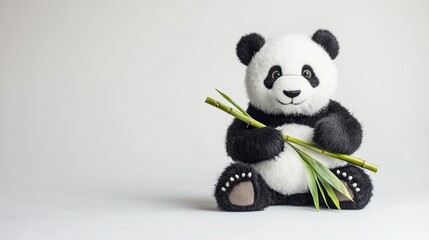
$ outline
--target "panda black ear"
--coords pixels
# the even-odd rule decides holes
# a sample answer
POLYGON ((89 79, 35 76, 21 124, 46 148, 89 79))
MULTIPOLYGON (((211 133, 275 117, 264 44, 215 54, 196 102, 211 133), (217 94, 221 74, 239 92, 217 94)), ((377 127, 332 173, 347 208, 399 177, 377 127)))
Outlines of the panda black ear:
POLYGON ((243 64, 247 66, 250 62, 252 58, 262 47, 265 43, 265 39, 259 34, 255 33, 251 33, 251 34, 246 35, 241 38, 236 47, 236 53, 238 57, 243 64))
POLYGON ((312 39, 315 42, 324 48, 329 55, 332 60, 334 60, 337 56, 339 52, 339 44, 336 38, 330 31, 326 30, 318 30, 313 34, 312 39))

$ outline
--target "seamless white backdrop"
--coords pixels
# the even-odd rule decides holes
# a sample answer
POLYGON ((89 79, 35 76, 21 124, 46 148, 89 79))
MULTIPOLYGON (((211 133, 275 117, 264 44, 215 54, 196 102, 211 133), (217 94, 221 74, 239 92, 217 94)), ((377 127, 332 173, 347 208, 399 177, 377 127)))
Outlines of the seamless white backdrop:
MULTIPOLYGON (((215 209, 212 189, 221 170, 231 162, 226 155, 224 145, 225 131, 232 118, 202 103, 207 95, 218 97, 213 88, 222 89, 244 106, 247 102, 244 85, 244 67, 235 56, 235 44, 244 33, 258 32, 268 37, 286 33, 311 34, 320 27, 330 29, 339 39, 341 50, 336 62, 339 72, 339 85, 336 98, 351 110, 364 126, 364 143, 356 155, 380 165, 379 174, 371 174, 375 185, 374 205, 378 199, 380 206, 395 198, 393 209, 414 207, 420 213, 425 210, 415 206, 428 191, 429 183, 427 179, 429 131, 428 61, 429 51, 429 3, 424 1, 139 1, 45 1, 0 0, 0 239, 25 239, 31 236, 46 239, 82 237, 94 238, 107 231, 97 223, 115 226, 116 222, 101 218, 112 207, 128 223, 135 221, 146 224, 108 230, 105 237, 140 237, 155 233, 170 213, 162 203, 185 206, 194 210, 215 209), (89 219, 92 230, 82 230, 85 226, 73 225, 85 218, 89 219), (152 213, 151 217, 141 219, 131 209, 144 215, 152 213), (162 204, 162 214, 156 210, 156 204, 162 204), (55 234, 47 229, 58 226, 55 234), (76 227, 63 229, 68 223, 76 227)), ((217 225, 224 213, 214 212, 209 222, 217 225)), ((262 215, 271 219, 271 214, 283 219, 276 208, 262 215)), ((283 207, 284 215, 290 211, 299 217, 300 210, 283 207)), ((174 229, 175 237, 184 236, 180 229, 174 229)), ((195 224, 197 218, 184 223, 195 224)), ((390 226, 400 226, 399 221, 390 226)), ((377 212, 374 206, 369 211, 377 212)), ((367 220, 363 211, 362 220, 367 220)))

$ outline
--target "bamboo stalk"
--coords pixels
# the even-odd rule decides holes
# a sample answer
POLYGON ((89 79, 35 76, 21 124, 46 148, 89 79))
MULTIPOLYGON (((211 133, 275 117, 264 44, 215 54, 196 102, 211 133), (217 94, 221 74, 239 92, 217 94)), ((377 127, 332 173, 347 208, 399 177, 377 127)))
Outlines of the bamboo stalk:
MULTIPOLYGON (((335 153, 324 150, 311 143, 307 142, 285 134, 283 134, 284 141, 290 142, 323 154, 329 156, 342 160, 369 170, 376 173, 378 170, 378 166, 359 158, 352 156, 344 154, 335 153)), ((267 126, 264 124, 248 116, 247 116, 240 112, 212 98, 207 97, 205 101, 206 103, 215 107, 227 113, 248 124, 256 128, 262 128, 267 126)))

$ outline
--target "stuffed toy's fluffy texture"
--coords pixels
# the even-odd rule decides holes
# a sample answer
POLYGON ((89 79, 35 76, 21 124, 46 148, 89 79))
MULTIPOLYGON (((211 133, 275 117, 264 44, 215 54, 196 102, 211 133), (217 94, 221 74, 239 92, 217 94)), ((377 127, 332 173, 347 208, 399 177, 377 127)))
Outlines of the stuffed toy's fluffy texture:
MULTIPOLYGON (((226 168, 220 177, 215 189, 215 196, 220 208, 229 211, 257 211, 271 205, 294 205, 301 206, 312 205, 313 201, 306 182, 305 171, 302 161, 294 150, 285 144, 282 138, 282 132, 306 141, 311 142, 326 150, 339 153, 351 154, 359 148, 362 140, 362 128, 356 118, 341 104, 331 99, 335 91, 337 80, 336 66, 333 61, 339 53, 339 45, 335 36, 327 30, 318 30, 311 37, 300 35, 285 35, 266 40, 261 35, 254 33, 242 37, 237 45, 236 52, 239 59, 247 68, 245 80, 247 91, 250 101, 247 111, 252 117, 268 126, 257 130, 236 119, 227 130, 226 145, 227 153, 235 162, 226 168)), ((361 209, 367 205, 372 195, 372 184, 370 178, 362 169, 322 154, 312 153, 314 157, 331 170, 343 181, 354 201, 348 201, 339 195, 340 204, 343 209, 361 209)), ((328 201, 328 206, 333 207, 333 203, 328 201)))

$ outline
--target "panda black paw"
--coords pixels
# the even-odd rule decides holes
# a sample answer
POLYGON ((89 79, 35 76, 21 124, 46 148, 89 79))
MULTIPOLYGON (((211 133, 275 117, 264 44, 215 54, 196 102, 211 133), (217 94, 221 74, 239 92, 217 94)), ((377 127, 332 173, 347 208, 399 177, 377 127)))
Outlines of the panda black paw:
POLYGON ((316 124, 314 132, 313 142, 320 147, 326 150, 333 152, 346 154, 350 154, 357 150, 361 143, 362 139, 362 133, 360 124, 352 117, 339 114, 332 114, 328 116, 319 120, 316 124))
POLYGON ((248 164, 237 163, 231 165, 224 170, 219 179, 215 189, 215 197, 220 208, 227 211, 255 211, 262 210, 269 205, 269 199, 266 198, 270 195, 269 194, 261 198, 261 192, 267 191, 263 181, 260 177, 248 164))
POLYGON ((364 170, 358 167, 351 165, 346 165, 346 166, 338 168, 332 170, 337 177, 344 183, 346 187, 353 199, 353 202, 347 199, 339 193, 339 197, 341 208, 346 209, 361 209, 365 207, 369 202, 372 195, 373 186, 371 180, 364 170))

